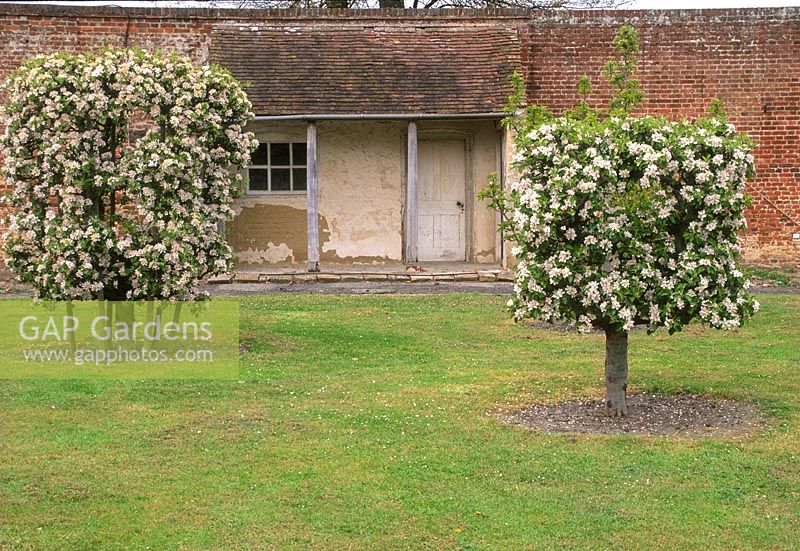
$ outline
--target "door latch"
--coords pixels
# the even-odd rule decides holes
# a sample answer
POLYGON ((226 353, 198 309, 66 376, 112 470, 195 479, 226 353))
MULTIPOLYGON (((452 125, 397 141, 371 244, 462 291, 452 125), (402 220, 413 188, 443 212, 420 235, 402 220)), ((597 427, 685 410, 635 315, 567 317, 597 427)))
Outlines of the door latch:
POLYGON ((464 211, 464 205, 461 201, 457 201, 457 206, 462 210, 460 211, 464 211))

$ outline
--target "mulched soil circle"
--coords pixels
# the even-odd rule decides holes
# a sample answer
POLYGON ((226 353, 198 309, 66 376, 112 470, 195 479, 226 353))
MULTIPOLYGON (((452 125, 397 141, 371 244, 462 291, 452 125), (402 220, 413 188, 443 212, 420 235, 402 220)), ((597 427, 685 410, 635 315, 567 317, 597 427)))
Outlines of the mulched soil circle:
POLYGON ((767 427, 768 417, 752 404, 691 394, 677 395, 638 394, 628 396, 628 415, 622 419, 606 417, 604 402, 598 399, 581 398, 546 404, 537 404, 501 414, 501 418, 509 423, 521 425, 547 432, 589 434, 627 434, 649 436, 678 435, 689 436, 728 436, 754 433, 767 427))

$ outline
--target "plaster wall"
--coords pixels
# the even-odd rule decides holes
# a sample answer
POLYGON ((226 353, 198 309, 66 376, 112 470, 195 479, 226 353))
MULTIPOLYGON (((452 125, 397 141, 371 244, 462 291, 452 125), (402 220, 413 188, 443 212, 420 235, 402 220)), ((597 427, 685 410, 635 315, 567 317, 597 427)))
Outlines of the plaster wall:
MULTIPOLYGON (((318 141, 319 217, 321 261, 328 263, 365 264, 398 264, 403 262, 403 213, 404 209, 407 123, 398 121, 318 121, 318 141)), ((306 196, 301 192, 267 195, 249 194, 237 201, 235 207, 236 217, 228 225, 230 242, 241 264, 303 264, 307 259, 306 196)), ((495 262, 495 214, 476 198, 477 191, 486 185, 490 173, 499 169, 499 133, 493 121, 426 121, 419 124, 419 137, 463 137, 468 145, 467 176, 468 260, 489 264, 495 262)), ((306 141, 306 124, 301 122, 257 122, 251 128, 260 141, 306 141)))

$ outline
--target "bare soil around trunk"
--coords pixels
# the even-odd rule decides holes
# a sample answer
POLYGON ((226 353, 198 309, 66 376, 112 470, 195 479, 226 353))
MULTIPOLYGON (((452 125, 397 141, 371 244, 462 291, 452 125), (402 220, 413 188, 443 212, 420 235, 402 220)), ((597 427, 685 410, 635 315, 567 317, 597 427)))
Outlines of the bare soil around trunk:
POLYGON ((682 395, 636 394, 627 397, 627 416, 620 418, 607 417, 604 401, 600 399, 581 398, 546 404, 537 404, 501 414, 501 418, 508 423, 522 425, 545 432, 607 435, 624 434, 647 436, 663 436, 672 435, 704 437, 745 435, 767 429, 769 418, 752 404, 690 394, 682 395))

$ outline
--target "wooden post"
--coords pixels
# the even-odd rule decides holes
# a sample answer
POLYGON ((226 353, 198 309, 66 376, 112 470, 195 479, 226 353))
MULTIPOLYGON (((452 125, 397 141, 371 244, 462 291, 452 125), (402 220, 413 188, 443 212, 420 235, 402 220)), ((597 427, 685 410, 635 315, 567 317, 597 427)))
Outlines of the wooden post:
MULTIPOLYGON (((501 125, 500 131, 499 150, 499 168, 498 177, 500 187, 505 194, 506 183, 506 164, 507 134, 507 129, 501 125)), ((503 233, 499 227, 502 220, 499 212, 495 212, 496 235, 495 250, 496 262, 503 268, 507 267, 505 256, 503 233)))
POLYGON ((319 272, 320 267, 318 208, 317 139, 316 123, 310 120, 307 125, 307 233, 308 255, 308 272, 319 272))
POLYGON ((408 125, 407 160, 407 174, 405 208, 405 261, 407 264, 417 262, 418 256, 418 246, 417 242, 418 236, 418 206, 417 183, 417 127, 416 122, 411 121, 408 125))

